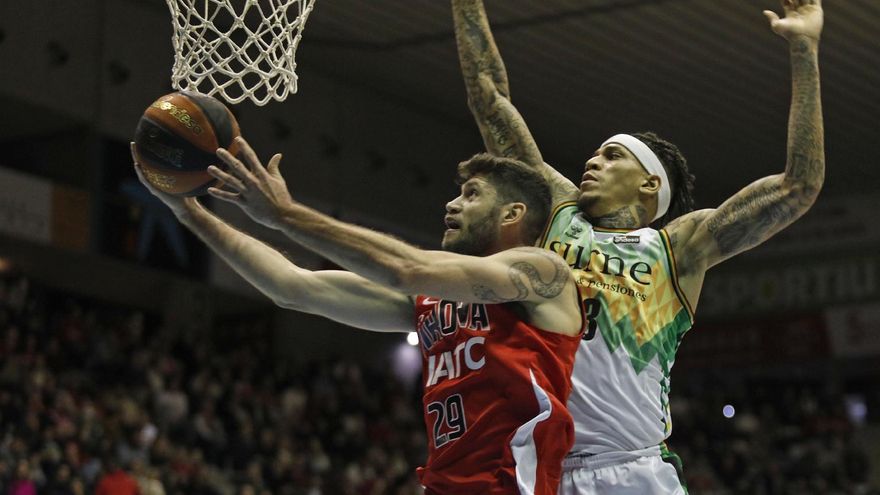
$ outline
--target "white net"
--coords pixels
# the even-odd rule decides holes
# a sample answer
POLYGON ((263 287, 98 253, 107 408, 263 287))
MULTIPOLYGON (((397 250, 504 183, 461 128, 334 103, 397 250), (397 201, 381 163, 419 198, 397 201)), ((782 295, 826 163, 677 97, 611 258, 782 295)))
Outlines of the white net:
POLYGON ((172 71, 172 84, 176 89, 197 91, 204 94, 220 96, 231 103, 238 103, 249 97, 257 105, 265 105, 271 98, 282 102, 289 94, 297 91, 295 54, 307 19, 315 0, 166 0, 173 18, 175 61, 172 71))

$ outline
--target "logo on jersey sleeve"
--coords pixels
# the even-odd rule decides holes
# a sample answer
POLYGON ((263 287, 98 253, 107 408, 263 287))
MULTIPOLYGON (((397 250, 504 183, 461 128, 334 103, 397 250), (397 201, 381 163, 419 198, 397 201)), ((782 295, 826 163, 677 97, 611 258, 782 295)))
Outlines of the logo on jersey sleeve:
POLYGON ((575 224, 571 224, 568 229, 563 234, 569 237, 576 238, 583 233, 584 229, 581 225, 575 224))

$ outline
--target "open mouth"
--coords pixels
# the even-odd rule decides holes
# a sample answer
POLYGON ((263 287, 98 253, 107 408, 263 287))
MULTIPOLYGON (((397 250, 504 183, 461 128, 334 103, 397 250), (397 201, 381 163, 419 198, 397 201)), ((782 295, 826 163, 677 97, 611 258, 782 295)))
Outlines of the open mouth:
POLYGON ((448 216, 444 219, 447 230, 459 230, 461 226, 461 225, 455 218, 448 216))

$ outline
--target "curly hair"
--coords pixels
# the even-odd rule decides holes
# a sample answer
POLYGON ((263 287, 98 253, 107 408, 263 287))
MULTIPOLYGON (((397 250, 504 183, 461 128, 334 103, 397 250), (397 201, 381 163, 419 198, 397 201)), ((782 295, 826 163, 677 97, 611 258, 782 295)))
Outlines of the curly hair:
POLYGON ((662 163, 669 179, 672 194, 669 209, 663 216, 652 222, 652 226, 659 229, 674 219, 693 210, 694 206, 693 192, 695 180, 695 176, 689 172, 686 160, 677 146, 661 138, 653 132, 641 132, 630 134, 644 143, 652 150, 662 163))
POLYGON ((475 176, 483 176, 496 188, 502 201, 507 202, 523 202, 527 207, 524 223, 527 243, 533 243, 541 235, 552 207, 552 199, 549 185, 542 175, 521 161, 514 159, 494 156, 488 153, 479 153, 458 165, 456 183, 460 185, 475 176))

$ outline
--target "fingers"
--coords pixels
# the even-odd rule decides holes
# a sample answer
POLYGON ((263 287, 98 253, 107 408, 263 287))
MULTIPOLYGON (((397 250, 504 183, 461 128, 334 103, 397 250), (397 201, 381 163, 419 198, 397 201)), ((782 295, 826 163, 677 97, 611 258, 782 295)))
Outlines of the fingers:
POLYGON ((137 176, 140 182, 153 194, 157 194, 157 191, 153 185, 146 177, 142 168, 137 159, 137 147, 135 143, 131 141, 130 147, 134 168, 137 176))
POLYGON ((232 177, 234 177, 242 184, 246 182, 252 183, 254 180, 253 176, 243 163, 225 149, 219 147, 216 152, 217 156, 228 166, 226 173, 232 177))
POLYGON ((227 191, 214 187, 210 187, 207 191, 209 195, 216 198, 226 202, 238 204, 242 201, 242 196, 238 193, 227 191))
POLYGON ((145 177, 143 173, 139 164, 135 163, 134 166, 136 174, 140 182, 144 185, 149 189, 152 189, 152 186, 145 177))
POLYGON ((133 163, 136 174, 139 180, 149 188, 151 186, 145 177, 138 161, 137 154, 137 146, 135 142, 130 142, 130 149, 133 163))
POLYGON ((763 13, 768 20, 769 20, 771 27, 775 25, 779 20, 779 16, 774 12, 769 10, 764 10, 763 13))
POLYGON ((225 172, 215 165, 210 165, 207 170, 208 174, 215 178, 219 179, 239 192, 243 192, 247 189, 241 180, 234 176, 225 172))
POLYGON ((251 147, 248 142, 239 136, 235 138, 235 140, 241 148, 240 154, 243 158, 249 170, 253 173, 259 175, 265 173, 265 171, 255 151, 251 147))
POLYGON ((279 169, 282 156, 279 152, 273 156, 270 160, 267 166, 267 170, 269 174, 275 177, 280 177, 280 169, 279 169))
POLYGON ((141 182, 146 184, 146 181, 142 172, 140 166, 138 162, 137 155, 136 145, 134 142, 130 142, 130 148, 132 160, 136 174, 138 178, 141 182))
POLYGON ((821 7, 821 0, 782 0, 782 4, 783 8, 786 12, 795 11, 801 7, 808 6, 816 6, 821 7))

